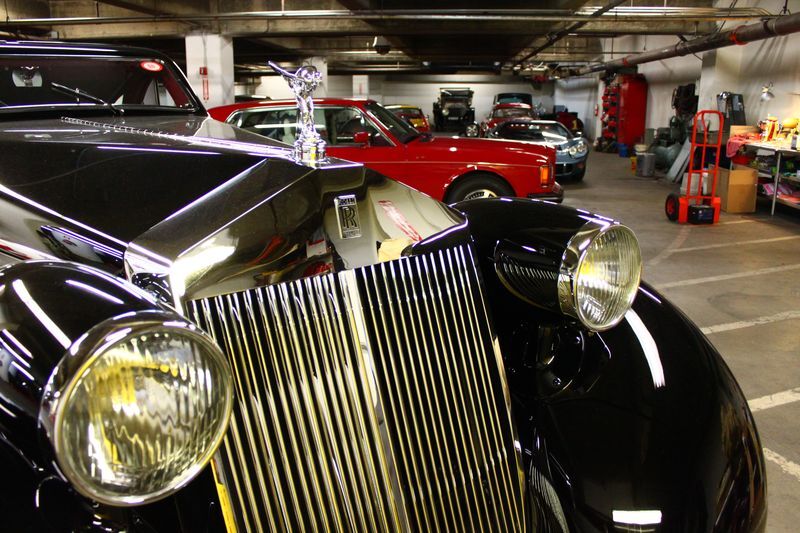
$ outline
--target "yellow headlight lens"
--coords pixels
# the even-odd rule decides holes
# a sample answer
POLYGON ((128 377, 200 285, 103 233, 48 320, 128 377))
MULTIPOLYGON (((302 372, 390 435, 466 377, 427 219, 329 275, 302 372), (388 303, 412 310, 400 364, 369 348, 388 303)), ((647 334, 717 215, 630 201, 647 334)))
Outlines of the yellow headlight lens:
POLYGON ((631 307, 640 283, 642 264, 641 252, 635 235, 628 227, 615 224, 590 224, 576 234, 568 246, 562 263, 558 290, 562 311, 577 318, 589 329, 599 331, 605 330, 617 324, 631 307))
POLYGON ((221 352, 211 340, 190 324, 180 321, 134 321, 120 323, 97 339, 77 370, 59 391, 55 405, 52 436, 59 464, 67 477, 81 493, 95 500, 112 505, 137 505, 165 497, 190 481, 206 464, 218 446, 226 429, 232 406, 232 382, 229 368, 221 352))

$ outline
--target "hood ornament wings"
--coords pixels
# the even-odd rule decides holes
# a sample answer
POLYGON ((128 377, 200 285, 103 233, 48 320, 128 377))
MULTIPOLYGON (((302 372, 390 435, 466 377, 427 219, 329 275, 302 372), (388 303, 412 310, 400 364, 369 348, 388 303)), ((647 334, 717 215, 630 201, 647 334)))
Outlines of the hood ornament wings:
POLYGON ((325 148, 326 144, 316 129, 314 121, 314 107, 312 95, 314 91, 319 85, 322 79, 321 73, 313 66, 303 66, 294 73, 286 71, 271 61, 267 64, 285 79, 295 96, 298 108, 297 121, 297 138, 294 144, 294 151, 295 159, 299 162, 312 165, 317 165, 325 161, 325 148))

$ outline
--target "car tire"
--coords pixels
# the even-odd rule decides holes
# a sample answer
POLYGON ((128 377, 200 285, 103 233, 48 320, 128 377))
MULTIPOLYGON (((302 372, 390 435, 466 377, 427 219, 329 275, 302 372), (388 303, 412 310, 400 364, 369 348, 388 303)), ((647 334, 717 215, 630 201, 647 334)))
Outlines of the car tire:
POLYGON ((582 181, 584 177, 586 172, 586 168, 585 167, 582 169, 577 173, 573 175, 573 180, 576 182, 580 182, 582 181))
POLYGON ((679 212, 679 195, 675 193, 670 193, 667 197, 665 203, 665 213, 668 219, 673 222, 678 220, 679 212))
POLYGON ((478 137, 479 135, 480 130, 478 125, 474 123, 470 124, 468 124, 465 128, 464 135, 467 137, 478 137))
POLYGON ((504 181, 492 175, 483 173, 479 174, 472 174, 459 180, 449 188, 446 194, 446 203, 454 203, 465 200, 484 198, 515 196, 514 190, 504 181))

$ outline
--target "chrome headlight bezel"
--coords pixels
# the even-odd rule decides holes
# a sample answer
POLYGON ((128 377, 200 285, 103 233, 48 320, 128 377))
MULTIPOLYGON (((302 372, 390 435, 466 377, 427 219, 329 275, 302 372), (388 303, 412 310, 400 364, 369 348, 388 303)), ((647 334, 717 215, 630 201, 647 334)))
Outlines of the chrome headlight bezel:
POLYGON ((634 232, 627 227, 621 224, 590 221, 577 231, 569 241, 563 254, 559 271, 557 285, 559 305, 563 314, 576 318, 587 328, 594 331, 605 331, 615 326, 624 318, 625 314, 631 307, 635 298, 641 279, 642 263, 641 252, 634 232), (608 319, 601 322, 595 321, 586 315, 581 305, 580 282, 579 276, 583 264, 597 239, 611 232, 617 232, 637 245, 626 251, 633 253, 633 260, 637 265, 633 278, 629 280, 624 296, 617 306, 618 310, 608 319))
POLYGON ((39 414, 40 421, 53 447, 57 464, 62 474, 81 495, 104 504, 122 507, 143 505, 165 498, 181 489, 199 474, 211 459, 221 443, 227 430, 233 406, 233 378, 225 356, 211 338, 193 324, 171 313, 159 311, 145 311, 125 314, 102 322, 90 330, 75 342, 54 369, 45 388, 39 414), (66 411, 79 382, 106 353, 131 339, 153 333, 168 333, 188 341, 204 351, 205 356, 213 358, 219 372, 220 380, 214 384, 214 389, 219 391, 214 398, 224 402, 221 419, 213 430, 213 436, 203 453, 177 475, 168 480, 160 489, 140 494, 122 494, 114 493, 90 482, 73 466, 75 462, 67 450, 63 429, 66 411))
POLYGON ((583 142, 578 142, 569 147, 568 151, 571 157, 577 157, 581 156, 587 152, 587 145, 583 142))

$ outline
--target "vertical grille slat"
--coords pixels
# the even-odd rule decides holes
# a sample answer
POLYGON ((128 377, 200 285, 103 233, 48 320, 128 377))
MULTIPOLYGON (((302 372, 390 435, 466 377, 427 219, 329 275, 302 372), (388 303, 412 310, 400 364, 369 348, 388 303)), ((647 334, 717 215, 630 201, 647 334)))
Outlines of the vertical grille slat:
POLYGON ((463 246, 424 255, 186 303, 191 318, 212 335, 229 358, 235 376, 236 400, 231 426, 215 459, 241 531, 444 531, 523 531, 525 526, 520 453, 513 426, 502 363, 490 324, 471 247, 463 246))
POLYGON ((476 409, 468 359, 471 354, 468 333, 464 327, 465 319, 459 300, 458 274, 449 263, 449 250, 439 255, 439 281, 445 289, 443 302, 445 311, 451 318, 450 322, 456 325, 451 332, 456 341, 456 350, 453 352, 459 356, 453 359, 455 367, 455 375, 461 380, 458 384, 465 410, 463 436, 471 446, 469 448, 472 452, 470 460, 472 491, 476 500, 477 517, 481 531, 497 523, 490 514, 491 510, 486 497, 482 464, 484 458, 483 443, 477 433, 477 424, 481 415, 476 409))

